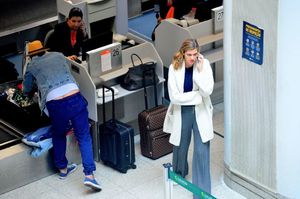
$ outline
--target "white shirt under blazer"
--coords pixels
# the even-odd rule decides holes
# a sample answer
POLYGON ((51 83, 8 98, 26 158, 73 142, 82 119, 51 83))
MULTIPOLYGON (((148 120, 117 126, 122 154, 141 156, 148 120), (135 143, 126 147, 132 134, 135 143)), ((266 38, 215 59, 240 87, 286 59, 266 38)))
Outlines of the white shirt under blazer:
MULTIPOLYGON (((197 66, 194 66, 193 73, 193 91, 184 93, 185 63, 183 63, 181 68, 175 70, 172 63, 169 68, 168 79, 168 87, 170 102, 164 122, 163 131, 171 134, 169 142, 176 146, 179 146, 181 137, 181 105, 195 105, 195 111, 197 123, 201 138, 203 143, 210 141, 214 137, 213 128, 212 115, 213 117, 213 107, 211 101, 210 96, 213 90, 214 82, 212 70, 209 61, 206 59, 204 59, 201 72, 198 71, 197 66)), ((197 61, 195 64, 199 64, 197 61)))

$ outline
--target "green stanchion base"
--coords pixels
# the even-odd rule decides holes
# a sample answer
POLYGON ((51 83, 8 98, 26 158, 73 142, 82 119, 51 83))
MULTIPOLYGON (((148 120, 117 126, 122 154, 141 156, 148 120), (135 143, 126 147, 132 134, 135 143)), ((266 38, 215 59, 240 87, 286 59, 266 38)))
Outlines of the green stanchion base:
POLYGON ((194 194, 201 197, 203 199, 216 199, 215 197, 206 192, 202 190, 198 187, 185 179, 178 175, 174 172, 169 169, 169 178, 180 185, 194 194))

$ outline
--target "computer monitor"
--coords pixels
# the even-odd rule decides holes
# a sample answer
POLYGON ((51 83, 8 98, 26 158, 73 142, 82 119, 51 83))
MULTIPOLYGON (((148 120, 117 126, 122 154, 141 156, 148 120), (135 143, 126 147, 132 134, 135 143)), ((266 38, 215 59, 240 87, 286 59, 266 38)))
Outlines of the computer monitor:
POLYGON ((97 48, 87 52, 87 56, 88 70, 92 78, 93 77, 99 77, 105 74, 122 69, 122 54, 121 43, 117 42, 98 48, 97 48))
POLYGON ((85 61, 86 59, 86 52, 87 52, 100 47, 105 46, 112 43, 113 39, 113 32, 109 31, 107 31, 90 38, 89 38, 83 41, 82 46, 82 61, 85 61))

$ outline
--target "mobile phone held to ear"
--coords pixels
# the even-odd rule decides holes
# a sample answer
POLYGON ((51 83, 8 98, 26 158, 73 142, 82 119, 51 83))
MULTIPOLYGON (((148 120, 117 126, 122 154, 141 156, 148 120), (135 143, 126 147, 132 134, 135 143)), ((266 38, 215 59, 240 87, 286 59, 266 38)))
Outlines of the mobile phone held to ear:
POLYGON ((202 62, 204 58, 202 54, 200 53, 198 53, 197 60, 201 62, 202 62))

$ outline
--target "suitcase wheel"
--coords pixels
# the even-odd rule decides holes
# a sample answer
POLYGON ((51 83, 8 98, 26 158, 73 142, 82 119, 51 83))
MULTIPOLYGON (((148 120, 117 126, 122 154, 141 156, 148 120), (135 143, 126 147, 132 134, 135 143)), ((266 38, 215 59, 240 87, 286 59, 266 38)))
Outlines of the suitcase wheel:
POLYGON ((132 169, 136 169, 137 168, 135 164, 132 164, 131 167, 132 169))
POLYGON ((120 172, 126 174, 127 173, 127 169, 121 169, 120 172))
POLYGON ((106 161, 103 161, 103 164, 107 166, 110 164, 106 161))

